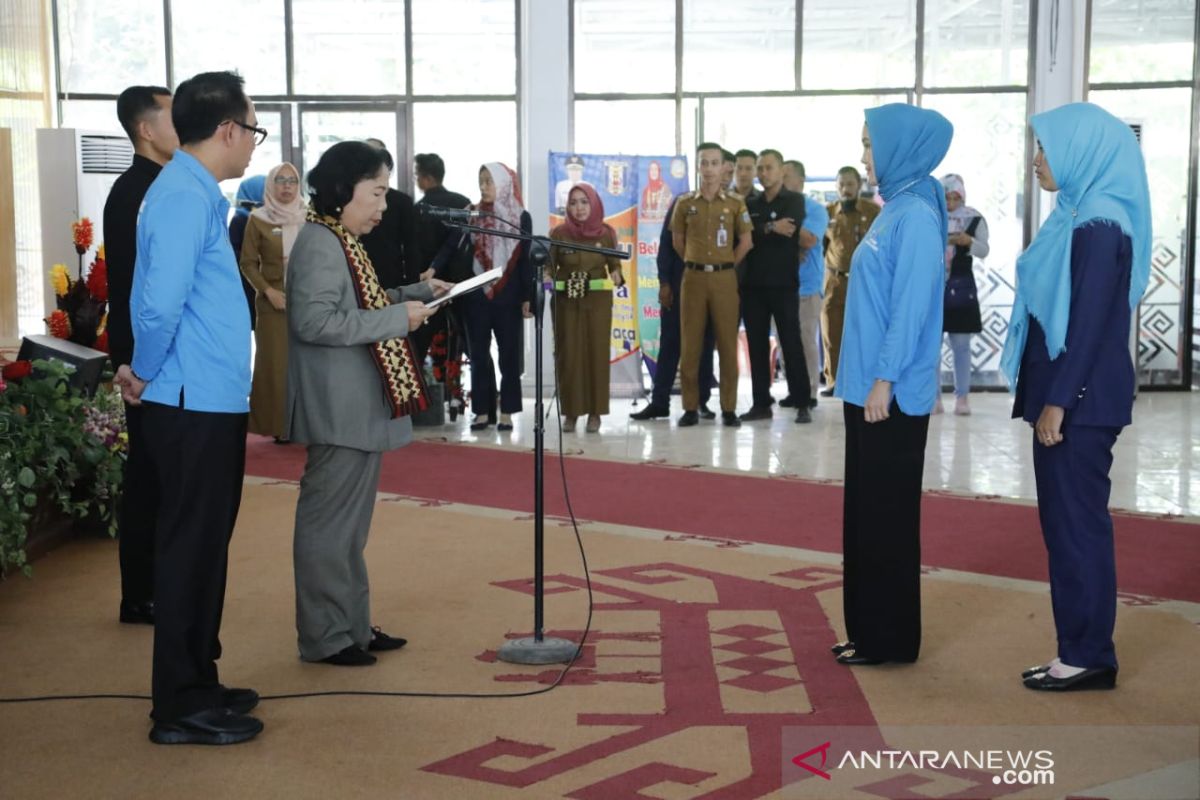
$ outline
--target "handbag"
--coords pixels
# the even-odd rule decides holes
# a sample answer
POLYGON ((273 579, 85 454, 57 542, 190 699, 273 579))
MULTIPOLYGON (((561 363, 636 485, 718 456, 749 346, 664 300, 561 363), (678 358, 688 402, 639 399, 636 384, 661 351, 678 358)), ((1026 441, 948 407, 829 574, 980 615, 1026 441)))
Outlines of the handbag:
POLYGON ((969 308, 976 302, 976 288, 973 275, 969 274, 951 274, 945 285, 944 292, 944 308, 948 310, 959 310, 969 308))

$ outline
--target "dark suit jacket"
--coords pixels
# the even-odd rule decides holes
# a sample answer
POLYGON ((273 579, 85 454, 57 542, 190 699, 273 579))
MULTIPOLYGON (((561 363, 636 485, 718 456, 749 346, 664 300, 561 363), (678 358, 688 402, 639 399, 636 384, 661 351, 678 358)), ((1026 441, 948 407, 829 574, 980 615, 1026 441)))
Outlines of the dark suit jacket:
POLYGON ((1119 428, 1130 424, 1135 387, 1135 373, 1129 346, 1131 311, 1129 301, 1132 255, 1131 241, 1116 224, 1105 221, 1082 226, 1073 232, 1071 259, 1071 304, 1065 351, 1051 362, 1042 326, 1032 319, 1018 380, 1013 415, 1034 424, 1046 404, 1067 408, 1064 424, 1119 428))
POLYGON ((425 269, 419 244, 417 220, 412 197, 395 189, 388 189, 386 197, 387 207, 378 226, 361 239, 382 286, 387 289, 418 282, 420 274, 425 269))
POLYGON ((683 259, 676 251, 673 244, 673 236, 669 223, 673 216, 675 206, 679 196, 672 199, 665 216, 660 238, 656 261, 660 285, 671 285, 677 300, 684 266, 683 259))
POLYGON ((136 255, 136 232, 138 216, 145 194, 163 167, 148 158, 135 154, 132 164, 114 183, 106 201, 103 213, 103 237, 108 277, 109 307, 107 326, 110 354, 114 368, 131 362, 134 345, 130 314, 130 300, 136 255))

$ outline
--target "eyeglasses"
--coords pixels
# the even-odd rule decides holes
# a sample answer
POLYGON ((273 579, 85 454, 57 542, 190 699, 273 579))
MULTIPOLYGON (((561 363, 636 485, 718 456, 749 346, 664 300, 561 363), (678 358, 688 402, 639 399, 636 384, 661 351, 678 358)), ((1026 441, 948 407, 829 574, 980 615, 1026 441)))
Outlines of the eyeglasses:
POLYGON ((225 122, 229 122, 255 134, 255 146, 260 145, 264 142, 268 135, 268 130, 261 127, 252 126, 237 120, 230 119, 225 122))
POLYGON ((299 179, 294 177, 278 176, 273 179, 273 184, 281 186, 288 186, 286 185, 297 186, 299 183, 299 179))

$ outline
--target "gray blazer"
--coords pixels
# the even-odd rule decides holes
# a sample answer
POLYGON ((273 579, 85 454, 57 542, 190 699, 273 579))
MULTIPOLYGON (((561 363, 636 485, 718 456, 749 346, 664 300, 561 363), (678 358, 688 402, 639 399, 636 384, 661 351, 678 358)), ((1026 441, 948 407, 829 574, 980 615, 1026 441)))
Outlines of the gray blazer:
MULTIPOLYGON (((401 447, 412 439, 412 425, 409 417, 392 418, 381 375, 367 345, 384 339, 408 336, 408 311, 402 303, 382 309, 363 310, 359 307, 344 251, 336 235, 320 224, 306 223, 298 234, 287 265, 286 284, 288 331, 288 365, 284 431, 292 441, 309 444, 334 445, 370 452, 380 452, 401 447)), ((432 299, 432 290, 423 283, 387 291, 392 302, 432 299)))

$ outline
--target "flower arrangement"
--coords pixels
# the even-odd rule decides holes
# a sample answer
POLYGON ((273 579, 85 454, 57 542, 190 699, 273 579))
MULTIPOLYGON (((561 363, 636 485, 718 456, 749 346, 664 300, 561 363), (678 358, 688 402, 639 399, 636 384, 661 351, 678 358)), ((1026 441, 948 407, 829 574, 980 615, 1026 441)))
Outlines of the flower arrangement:
POLYGON ((55 360, 9 362, 0 371, 0 576, 15 568, 30 574, 24 551, 28 531, 37 529, 55 515, 81 518, 91 515, 107 524, 110 535, 116 532, 116 508, 122 484, 127 440, 120 396, 114 389, 102 390, 90 399, 68 388, 67 380, 74 367, 55 360))
POLYGON ((51 335, 108 353, 107 318, 108 286, 104 248, 101 244, 85 276, 82 262, 93 242, 93 225, 89 218, 85 217, 72 224, 73 243, 79 256, 78 277, 73 280, 66 266, 62 264, 53 265, 49 278, 56 294, 57 308, 45 320, 51 335))

